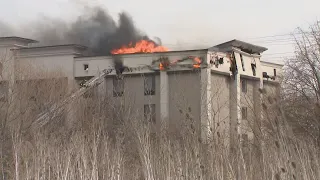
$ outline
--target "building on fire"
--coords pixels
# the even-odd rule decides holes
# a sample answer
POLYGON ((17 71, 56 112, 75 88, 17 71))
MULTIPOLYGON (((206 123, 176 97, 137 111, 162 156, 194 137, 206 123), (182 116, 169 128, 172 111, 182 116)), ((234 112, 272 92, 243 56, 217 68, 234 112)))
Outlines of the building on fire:
MULTIPOLYGON (((185 113, 189 112, 197 123, 197 128, 204 139, 213 135, 230 134, 232 138, 237 134, 246 135, 249 139, 254 136, 248 127, 247 129, 248 120, 261 111, 261 94, 259 90, 267 88, 277 92, 282 65, 261 61, 262 54, 267 48, 236 40, 230 41, 205 49, 178 51, 168 51, 163 47, 155 47, 148 45, 149 49, 122 48, 114 51, 112 56, 90 56, 84 55, 88 47, 72 44, 68 44, 52 46, 35 46, 37 41, 30 39, 18 37, 0 37, 1 67, 1 83, 0 92, 1 100, 5 101, 10 95, 8 87, 17 80, 25 81, 44 78, 38 75, 25 77, 16 75, 16 69, 26 64, 33 66, 33 71, 45 69, 51 71, 58 69, 63 72, 59 76, 70 85, 80 81, 92 78, 100 73, 104 69, 118 69, 107 76, 100 88, 107 96, 134 108, 143 119, 146 112, 151 112, 153 122, 157 123, 162 121, 173 122, 185 118, 185 113), (122 78, 116 75, 120 73, 122 78)), ((141 42, 140 46, 149 42, 141 42)))

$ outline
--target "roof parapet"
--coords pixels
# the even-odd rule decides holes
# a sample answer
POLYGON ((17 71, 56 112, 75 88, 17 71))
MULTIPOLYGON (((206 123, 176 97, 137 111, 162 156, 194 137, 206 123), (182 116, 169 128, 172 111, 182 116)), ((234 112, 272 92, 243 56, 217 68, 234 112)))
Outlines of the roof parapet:
POLYGON ((28 44, 31 43, 38 43, 38 41, 31 39, 21 37, 13 36, 10 36, 6 37, 0 37, 0 41, 7 40, 20 41, 28 44))
POLYGON ((244 52, 251 54, 259 54, 269 49, 265 48, 267 47, 257 46, 259 45, 254 45, 249 43, 234 39, 235 40, 233 40, 223 43, 217 45, 212 47, 213 48, 217 48, 221 50, 227 49, 231 47, 234 47, 239 49, 244 52))

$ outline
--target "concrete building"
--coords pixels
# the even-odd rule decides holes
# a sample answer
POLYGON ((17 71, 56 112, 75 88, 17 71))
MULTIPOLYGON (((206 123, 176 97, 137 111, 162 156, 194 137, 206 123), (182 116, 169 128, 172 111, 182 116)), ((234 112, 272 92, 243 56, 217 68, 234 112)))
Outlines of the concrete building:
POLYGON ((196 122, 196 130, 200 132, 203 139, 227 134, 235 138, 240 134, 246 135, 250 139, 254 138, 250 127, 249 119, 262 118, 255 116, 261 112, 261 94, 259 89, 267 88, 276 91, 281 75, 282 65, 261 61, 261 54, 268 49, 237 40, 234 40, 205 49, 195 50, 173 51, 154 53, 147 53, 125 54, 112 56, 84 56, 87 47, 72 44, 68 45, 44 46, 38 47, 34 46, 35 40, 17 37, 1 37, 0 42, 1 62, 1 97, 10 97, 10 86, 19 80, 42 79, 36 71, 57 71, 61 72, 58 76, 67 80, 68 87, 74 88, 75 83, 85 79, 89 79, 99 74, 104 69, 114 69, 114 57, 120 58, 127 69, 123 73, 123 79, 117 78, 115 70, 108 75, 100 90, 116 102, 132 107, 137 116, 143 118, 146 112, 152 114, 151 118, 155 123, 164 122, 171 124, 176 124, 188 118, 196 122), (27 67, 32 70, 32 74, 22 74, 17 71, 27 67))

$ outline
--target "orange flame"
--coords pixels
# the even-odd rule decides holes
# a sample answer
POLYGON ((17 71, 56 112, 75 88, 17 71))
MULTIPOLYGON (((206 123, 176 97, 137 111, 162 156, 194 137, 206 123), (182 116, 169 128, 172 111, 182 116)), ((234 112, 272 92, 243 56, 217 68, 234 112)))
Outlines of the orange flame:
POLYGON ((164 70, 163 64, 161 62, 159 65, 159 69, 162 70, 164 70))
POLYGON ((194 60, 196 64, 193 65, 194 68, 200 68, 201 62, 202 62, 200 58, 198 57, 194 57, 193 60, 194 60))
POLYGON ((200 65, 196 64, 194 64, 193 67, 196 68, 200 68, 200 65))
POLYGON ((160 62, 159 64, 159 68, 160 70, 164 70, 170 66, 172 64, 170 62, 166 62, 164 61, 165 62, 160 62))
POLYGON ((156 44, 154 42, 145 40, 140 40, 142 41, 139 41, 133 46, 131 42, 128 46, 122 46, 121 48, 112 50, 111 53, 112 54, 124 54, 141 53, 146 53, 161 52, 165 52, 169 49, 163 46, 156 46, 156 44))
MULTIPOLYGON (((200 68, 201 66, 202 61, 200 57, 188 56, 188 58, 193 60, 194 61, 193 68, 200 68)), ((179 60, 175 60, 171 62, 160 62, 159 65, 159 69, 161 70, 165 70, 166 68, 167 67, 171 65, 176 65, 174 64, 178 63, 179 60)))

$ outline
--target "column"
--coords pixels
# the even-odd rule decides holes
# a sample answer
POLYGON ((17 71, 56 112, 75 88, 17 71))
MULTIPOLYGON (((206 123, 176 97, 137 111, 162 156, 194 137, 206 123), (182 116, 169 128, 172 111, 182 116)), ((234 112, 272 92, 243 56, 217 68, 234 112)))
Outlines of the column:
MULTIPOLYGON (((262 149, 263 143, 261 140, 261 126, 262 128, 261 123, 263 119, 263 114, 262 103, 263 95, 261 90, 263 89, 263 80, 260 62, 259 63, 259 67, 260 71, 259 75, 260 79, 255 82, 254 87, 253 97, 254 103, 254 110, 255 116, 253 128, 254 138, 253 140, 254 146, 252 146, 252 160, 254 169, 255 172, 262 172, 263 168, 264 168, 262 163, 258 163, 263 161, 262 158, 262 149)), ((261 173, 255 173, 253 176, 254 179, 261 177, 261 173)))
POLYGON ((237 73, 231 81, 230 88, 230 143, 231 149, 234 148, 236 148, 237 144, 239 141, 239 136, 241 133, 241 106, 240 101, 241 97, 240 81, 240 74, 237 73))
POLYGON ((167 71, 160 71, 160 114, 161 124, 165 125, 166 126, 168 125, 169 117, 169 81, 167 71))
POLYGON ((212 133, 210 129, 211 126, 212 128, 212 117, 211 110, 212 112, 211 101, 211 70, 210 68, 201 69, 200 87, 201 91, 200 99, 201 98, 200 102, 201 112, 200 116, 201 122, 201 138, 204 143, 208 142, 209 138, 212 138, 212 133))

